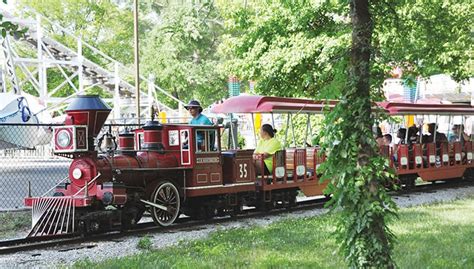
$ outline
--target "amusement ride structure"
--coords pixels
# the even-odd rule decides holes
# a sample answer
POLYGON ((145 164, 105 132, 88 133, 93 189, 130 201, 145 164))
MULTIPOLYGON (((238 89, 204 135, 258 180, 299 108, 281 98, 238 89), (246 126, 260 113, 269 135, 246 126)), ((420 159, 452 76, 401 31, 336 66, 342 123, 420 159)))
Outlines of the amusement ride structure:
MULTIPOLYGON (((10 89, 14 94, 21 95, 23 85, 30 84, 39 98, 39 102, 47 107, 55 107, 65 102, 69 98, 85 93, 89 89, 96 86, 112 94, 114 98, 105 100, 113 104, 113 112, 111 119, 118 121, 133 118, 135 110, 131 109, 135 105, 134 100, 137 91, 130 81, 133 76, 133 68, 128 67, 112 58, 83 40, 80 36, 76 36, 67 29, 30 9, 25 10, 29 15, 17 16, 3 6, 0 6, 0 11, 5 21, 10 21, 27 30, 23 37, 17 38, 7 36, 0 39, 2 64, 0 66, 0 93, 5 93, 10 89), (48 69, 55 69, 61 73, 63 81, 53 89, 48 89, 48 69), (64 85, 69 85, 74 91, 73 95, 66 97, 53 97, 64 85), (65 37, 76 45, 67 45, 60 41, 57 36, 65 37), (94 55, 88 58, 85 54, 87 50, 87 55, 94 55), (72 81, 77 79, 77 85, 72 81)), ((175 102, 181 107, 185 104, 155 84, 152 76, 147 78, 142 76, 140 80, 147 84, 147 90, 140 93, 141 118, 149 115, 152 106, 159 111, 165 111, 168 118, 179 117, 178 110, 171 108, 159 100, 166 98, 175 102)))

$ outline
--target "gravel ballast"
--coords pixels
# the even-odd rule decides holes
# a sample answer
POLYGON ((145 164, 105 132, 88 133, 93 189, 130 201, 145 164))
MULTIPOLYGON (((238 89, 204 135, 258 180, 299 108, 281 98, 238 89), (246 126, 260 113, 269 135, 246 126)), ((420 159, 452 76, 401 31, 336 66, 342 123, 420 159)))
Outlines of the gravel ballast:
MULTIPOLYGON (((48 268, 55 267, 59 265, 68 266, 79 260, 87 258, 94 261, 99 261, 110 258, 114 258, 131 255, 143 251, 136 247, 140 239, 139 237, 126 237, 118 240, 103 242, 93 242, 83 243, 80 249, 68 249, 63 246, 62 251, 54 250, 37 250, 14 254, 0 256, 0 268, 48 268)), ((149 237, 153 243, 153 248, 158 249, 174 245, 183 240, 192 240, 201 239, 207 237, 211 232, 233 228, 255 226, 264 226, 286 218, 296 218, 316 216, 327 212, 327 209, 316 208, 318 209, 300 211, 261 218, 252 218, 227 222, 216 225, 203 225, 189 231, 155 233, 149 237)), ((459 188, 445 189, 427 193, 412 193, 408 195, 401 195, 394 197, 394 201, 401 207, 406 207, 450 201, 474 196, 474 186, 459 188)))

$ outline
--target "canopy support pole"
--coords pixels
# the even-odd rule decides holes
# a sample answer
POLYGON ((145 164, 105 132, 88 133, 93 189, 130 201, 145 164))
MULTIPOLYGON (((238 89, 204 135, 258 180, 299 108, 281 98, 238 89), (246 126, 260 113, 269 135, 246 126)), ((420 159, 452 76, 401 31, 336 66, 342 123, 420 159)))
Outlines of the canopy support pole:
POLYGON ((420 127, 419 131, 420 129, 420 141, 419 141, 421 145, 423 142, 423 131, 424 121, 424 117, 422 114, 422 119, 419 129, 420 127))
POLYGON ((229 129, 231 134, 228 136, 231 137, 233 148, 233 149, 237 149, 236 140, 239 138, 235 137, 234 130, 233 113, 230 113, 230 129, 229 129))
POLYGON ((285 135, 284 144, 286 148, 287 145, 287 140, 288 134, 290 115, 288 112, 287 117, 286 126, 285 135))
POLYGON ((406 130, 405 137, 405 144, 408 144, 408 134, 409 128, 407 124, 409 123, 406 121, 406 117, 404 115, 403 120, 403 125, 404 125, 406 129, 404 130, 406 130))
POLYGON ((309 129, 310 127, 310 115, 311 114, 307 113, 307 121, 305 134, 304 147, 306 148, 308 143, 307 142, 309 129))
POLYGON ((256 131, 255 126, 254 113, 251 113, 252 123, 252 130, 254 138, 255 145, 255 149, 257 146, 257 142, 256 131))
POLYGON ((450 135, 450 131, 451 127, 452 116, 450 115, 448 118, 448 128, 447 137, 449 140, 450 135))
POLYGON ((294 124, 293 119, 291 114, 288 115, 291 115, 291 125, 292 133, 293 143, 294 147, 297 147, 296 142, 295 134, 294 129, 294 124))

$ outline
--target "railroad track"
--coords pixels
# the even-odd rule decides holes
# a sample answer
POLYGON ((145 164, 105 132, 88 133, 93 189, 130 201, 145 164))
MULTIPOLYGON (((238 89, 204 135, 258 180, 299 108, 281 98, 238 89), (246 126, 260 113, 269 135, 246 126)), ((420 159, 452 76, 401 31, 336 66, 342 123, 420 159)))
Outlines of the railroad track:
POLYGON ((191 220, 188 218, 179 218, 176 223, 167 227, 156 226, 153 222, 139 223, 135 229, 124 231, 115 231, 85 236, 86 237, 76 234, 72 234, 25 238, 0 241, 0 255, 9 254, 17 252, 50 248, 69 245, 74 245, 82 243, 96 241, 111 240, 127 236, 133 236, 157 232, 178 232, 181 230, 187 230, 205 225, 215 224, 219 224, 242 219, 262 217, 272 215, 277 215, 302 210, 323 207, 328 198, 321 198, 317 199, 305 200, 297 203, 297 205, 291 208, 278 208, 271 211, 258 211, 252 208, 245 210, 243 214, 231 217, 221 217, 205 220, 191 220))
MULTIPOLYGON (((192 229, 200 226, 214 224, 219 224, 242 219, 263 217, 272 215, 278 215, 286 213, 323 207, 328 198, 318 198, 299 201, 295 207, 289 208, 279 208, 269 211, 258 211, 252 208, 245 210, 243 214, 231 217, 220 217, 207 220, 191 220, 185 217, 177 220, 177 223, 168 227, 160 227, 151 222, 143 223, 138 224, 136 228, 132 230, 122 231, 113 231, 105 233, 83 236, 76 234, 70 234, 16 239, 0 241, 0 255, 32 250, 53 248, 65 246, 72 246, 87 242, 102 241, 108 241, 128 236, 134 236, 157 232, 166 233, 192 229)), ((438 190, 456 188, 461 188, 474 185, 473 181, 449 181, 441 183, 431 184, 432 183, 417 185, 414 190, 393 192, 393 196, 401 196, 415 193, 434 192, 438 190)), ((78 247, 70 247, 73 249, 78 247)))

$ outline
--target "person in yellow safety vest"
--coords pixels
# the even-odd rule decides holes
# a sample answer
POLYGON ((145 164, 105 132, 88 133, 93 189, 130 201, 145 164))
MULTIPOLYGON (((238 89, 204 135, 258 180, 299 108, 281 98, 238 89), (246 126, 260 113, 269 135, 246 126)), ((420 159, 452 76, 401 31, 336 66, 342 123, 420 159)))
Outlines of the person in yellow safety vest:
POLYGON ((263 124, 260 129, 260 136, 261 138, 254 152, 254 157, 260 154, 263 154, 265 166, 265 174, 270 174, 273 169, 273 156, 275 152, 282 149, 282 145, 275 137, 276 130, 269 124, 263 124))

